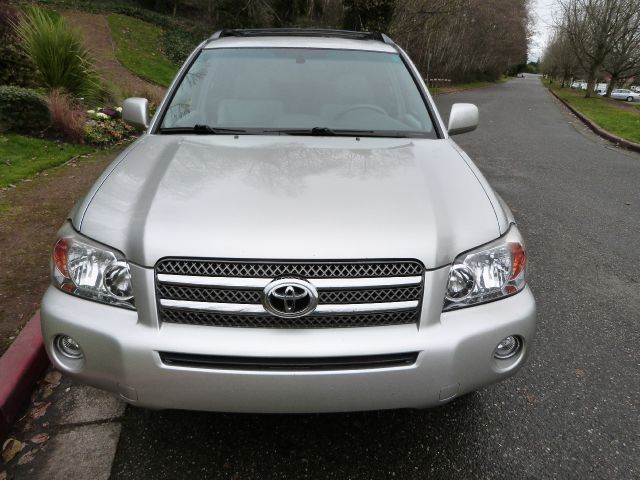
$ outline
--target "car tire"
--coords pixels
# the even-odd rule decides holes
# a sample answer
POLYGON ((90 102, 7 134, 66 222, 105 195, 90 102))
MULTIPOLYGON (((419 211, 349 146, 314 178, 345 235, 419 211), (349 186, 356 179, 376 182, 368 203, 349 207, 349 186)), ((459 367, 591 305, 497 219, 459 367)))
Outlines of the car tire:
POLYGON ((633 98, 634 97, 630 96, 625 99, 629 102, 633 102, 633 98))

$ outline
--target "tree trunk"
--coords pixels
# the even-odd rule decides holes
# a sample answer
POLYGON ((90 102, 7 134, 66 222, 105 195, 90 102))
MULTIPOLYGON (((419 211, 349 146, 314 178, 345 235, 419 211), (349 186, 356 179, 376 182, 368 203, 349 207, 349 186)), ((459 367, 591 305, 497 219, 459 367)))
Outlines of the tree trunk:
POLYGON ((594 89, 595 83, 595 73, 591 72, 590 72, 588 76, 587 83, 587 90, 585 96, 585 98, 591 98, 591 95, 594 89))
POLYGON ((610 97, 611 94, 615 84, 617 83, 618 79, 617 75, 611 75, 610 82, 607 88, 606 94, 605 95, 606 97, 610 97))

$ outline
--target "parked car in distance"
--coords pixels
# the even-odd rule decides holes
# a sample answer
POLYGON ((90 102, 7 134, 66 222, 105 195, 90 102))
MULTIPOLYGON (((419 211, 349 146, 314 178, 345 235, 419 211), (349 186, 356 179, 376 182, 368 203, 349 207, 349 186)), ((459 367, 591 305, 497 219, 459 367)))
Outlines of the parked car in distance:
POLYGON ((629 89, 614 89, 611 94, 611 98, 619 100, 624 100, 630 102, 636 101, 640 101, 640 93, 635 92, 629 89))
POLYGON ((595 85, 594 90, 598 95, 605 95, 608 87, 608 84, 606 83, 600 83, 595 85))
POLYGON ((587 83, 582 81, 576 81, 571 84, 571 88, 573 89, 577 89, 586 90, 587 88, 587 83))
POLYGON ((59 232, 52 254, 52 280, 41 305, 42 331, 47 353, 58 370, 80 381, 114 392, 127 402, 144 407, 240 412, 327 412, 437 406, 514 374, 524 363, 535 335, 535 300, 527 284, 527 255, 523 239, 511 211, 452 137, 477 128, 479 111, 473 104, 453 104, 446 127, 422 79, 406 53, 384 34, 329 30, 221 30, 197 47, 184 64, 150 122, 145 98, 125 100, 122 118, 146 132, 117 158, 74 209, 59 232))

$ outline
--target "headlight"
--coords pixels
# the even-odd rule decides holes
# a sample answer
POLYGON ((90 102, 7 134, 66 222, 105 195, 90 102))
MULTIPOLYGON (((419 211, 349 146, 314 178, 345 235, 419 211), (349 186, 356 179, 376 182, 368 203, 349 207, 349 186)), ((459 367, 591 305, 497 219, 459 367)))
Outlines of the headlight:
POLYGON ((99 302, 131 309, 135 309, 134 299, 129 266, 124 257, 121 253, 81 237, 67 225, 62 231, 62 235, 54 245, 52 263, 52 282, 58 288, 68 293, 99 302))
POLYGON ((462 254, 454 262, 450 270, 443 311, 465 307, 498 299, 517 293, 525 287, 526 281, 526 255, 523 240, 516 226, 512 225, 509 231, 502 237, 477 249, 462 254))

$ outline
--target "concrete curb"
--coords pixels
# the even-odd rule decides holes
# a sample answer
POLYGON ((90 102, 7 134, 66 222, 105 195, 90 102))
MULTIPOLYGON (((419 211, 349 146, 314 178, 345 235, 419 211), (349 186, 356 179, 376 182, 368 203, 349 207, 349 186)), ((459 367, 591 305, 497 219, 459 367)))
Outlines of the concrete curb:
POLYGON ((4 438, 9 431, 13 422, 24 406, 25 402, 31 394, 37 381, 49 363, 44 347, 41 333, 40 318, 38 311, 27 323, 18 336, 5 353, 0 358, 0 439, 4 438))
POLYGON ((554 91, 547 87, 548 91, 566 107, 588 127, 598 135, 615 144, 626 149, 640 153, 640 144, 626 140, 610 133, 600 127, 564 100, 557 95, 554 91))

